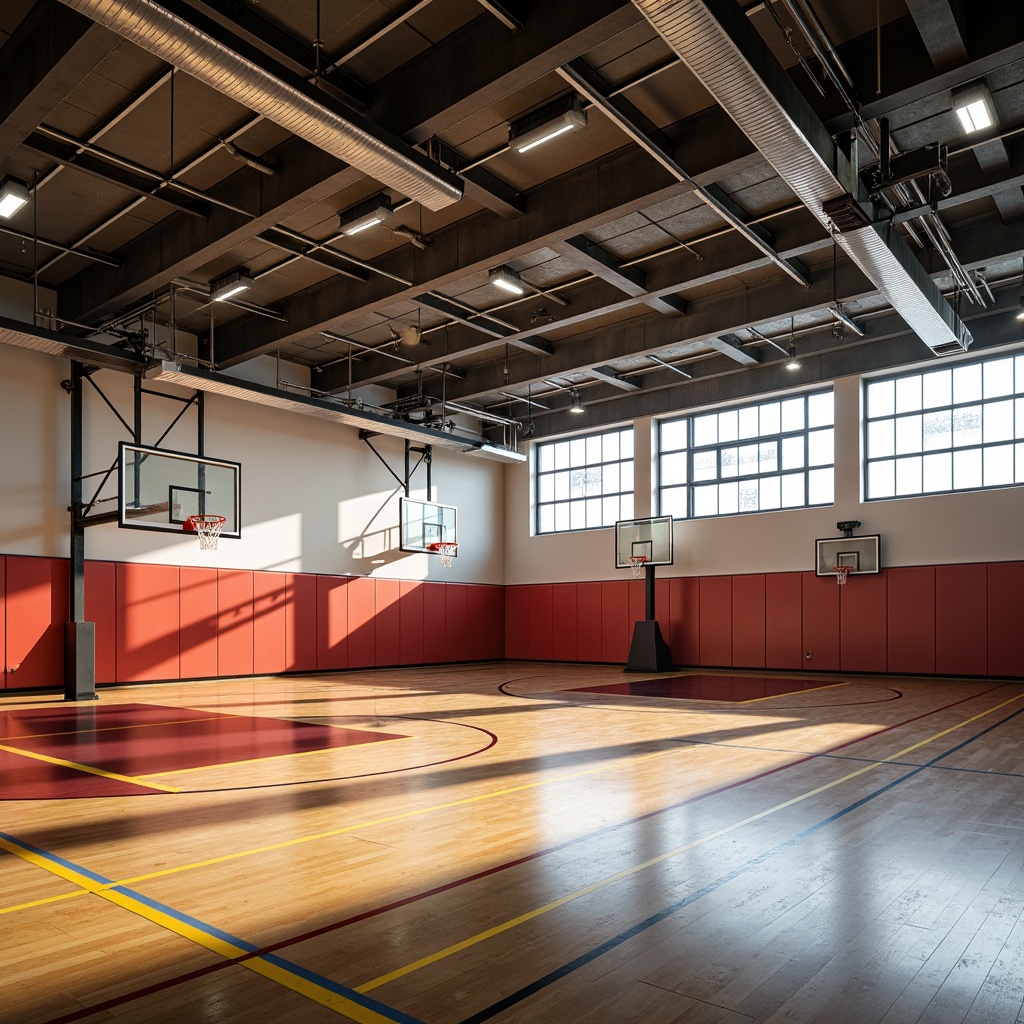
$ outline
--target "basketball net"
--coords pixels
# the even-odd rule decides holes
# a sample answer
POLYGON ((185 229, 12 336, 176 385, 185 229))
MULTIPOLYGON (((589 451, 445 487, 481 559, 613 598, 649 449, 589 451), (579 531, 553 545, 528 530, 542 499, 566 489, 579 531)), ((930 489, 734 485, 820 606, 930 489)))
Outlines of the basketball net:
POLYGON ((645 556, 630 556, 629 561, 632 568, 633 577, 637 579, 644 579, 645 571, 645 566, 648 560, 645 556))
POLYGON ((217 550, 219 537, 226 520, 224 516, 214 515, 192 515, 187 518, 184 525, 184 531, 198 533, 201 550, 217 550))
POLYGON ((833 571, 836 575, 838 584, 842 586, 846 584, 848 576, 852 567, 848 565, 839 565, 833 567, 833 571))
POLYGON ((442 568, 451 568, 453 557, 457 556, 458 543, 454 542, 436 542, 427 546, 429 550, 436 552, 440 555, 440 564, 442 568))

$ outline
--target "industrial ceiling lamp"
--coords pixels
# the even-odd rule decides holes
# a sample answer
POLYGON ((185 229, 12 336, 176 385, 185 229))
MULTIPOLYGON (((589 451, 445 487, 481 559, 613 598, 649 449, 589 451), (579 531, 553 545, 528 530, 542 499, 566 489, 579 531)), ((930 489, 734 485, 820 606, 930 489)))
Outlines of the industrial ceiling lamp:
POLYGON ((489 271, 489 282, 494 285, 514 295, 520 296, 525 294, 526 289, 519 274, 507 266, 503 265, 489 271))
POLYGON ((587 124, 587 116, 579 96, 573 92, 510 123, 509 145, 515 152, 524 153, 568 131, 583 127, 587 124))
POLYGON ((219 277, 212 279, 210 287, 210 296, 212 301, 224 301, 236 296, 252 287, 254 280, 250 271, 244 267, 239 267, 219 277))
POLYGON ((795 342, 795 320, 791 320, 791 332, 790 343, 788 347, 788 360, 786 364, 786 369, 790 371, 797 371, 800 367, 800 363, 797 356, 797 352, 795 342))
POLYGON ((959 119, 964 131, 969 134, 982 131, 993 126, 995 122, 994 106, 985 79, 979 79, 951 91, 952 106, 959 119))
POLYGON ((386 193, 380 193, 344 211, 339 214, 339 229, 345 236, 350 236, 382 223, 392 216, 393 210, 391 198, 386 193))
POLYGON ((570 401, 569 412, 576 414, 582 414, 585 410, 579 391, 575 387, 570 386, 569 391, 570 401))
POLYGON ((0 218, 9 219, 24 206, 28 203, 30 197, 29 188, 25 182, 7 175, 0 183, 0 218))

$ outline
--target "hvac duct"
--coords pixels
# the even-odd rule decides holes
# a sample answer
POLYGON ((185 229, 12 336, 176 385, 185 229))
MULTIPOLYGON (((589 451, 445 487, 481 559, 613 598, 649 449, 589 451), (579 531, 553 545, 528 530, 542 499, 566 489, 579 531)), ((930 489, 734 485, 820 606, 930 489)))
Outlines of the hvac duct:
POLYGON ((893 226, 873 226, 853 197, 858 189, 856 170, 836 147, 821 122, 733 0, 633 0, 636 6, 827 230, 836 224, 838 243, 911 328, 937 354, 966 350, 972 341, 970 334, 893 226), (844 207, 848 217, 842 226, 838 211, 844 207), (826 212, 826 203, 837 215, 826 212))
POLYGON ((60 0, 68 6, 207 85, 429 209, 438 210, 463 198, 460 179, 354 112, 339 113, 327 107, 300 78, 292 84, 276 76, 180 16, 150 0, 60 0))
POLYGON ((79 339, 0 316, 0 343, 74 360, 94 366, 132 372, 141 372, 146 364, 145 359, 128 351, 84 339, 79 339))

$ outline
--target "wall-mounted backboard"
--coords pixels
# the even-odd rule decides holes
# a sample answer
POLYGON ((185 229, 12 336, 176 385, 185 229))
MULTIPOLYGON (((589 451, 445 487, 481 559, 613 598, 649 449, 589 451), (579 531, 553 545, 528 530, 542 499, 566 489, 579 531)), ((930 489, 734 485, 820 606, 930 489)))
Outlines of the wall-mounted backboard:
POLYGON ((647 565, 669 565, 673 563, 673 520, 671 516, 619 521, 615 523, 615 540, 616 568, 631 568, 630 557, 644 557, 647 565))
POLYGON ((220 537, 240 537, 240 464, 123 442, 119 445, 119 527, 181 533, 189 515, 223 515, 225 520, 220 537))
POLYGON ((880 535, 867 535, 836 538, 820 539, 815 541, 816 575, 821 576, 834 575, 834 566, 850 566, 849 574, 861 574, 878 573, 880 569, 879 549, 880 535))
POLYGON ((437 553, 437 548, 431 546, 443 543, 457 543, 457 511, 455 507, 404 497, 400 497, 400 549, 409 552, 437 553))

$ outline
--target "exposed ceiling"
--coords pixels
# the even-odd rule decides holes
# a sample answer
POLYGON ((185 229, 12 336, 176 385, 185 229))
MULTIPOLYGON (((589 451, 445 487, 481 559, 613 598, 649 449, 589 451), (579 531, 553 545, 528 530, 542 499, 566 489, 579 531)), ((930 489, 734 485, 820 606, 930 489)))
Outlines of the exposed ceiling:
POLYGON ((346 0, 9 0, 0 7, 0 174, 30 183, 35 199, 0 227, 0 273, 57 290, 57 309, 39 310, 41 324, 90 339, 171 322, 200 338, 202 364, 217 372, 269 353, 312 368, 312 387, 328 396, 372 383, 397 390, 402 413, 439 399, 517 420, 537 437, 1018 341, 1024 231, 1024 6, 1017 0, 883 0, 879 6, 842 0, 586 0, 346 0), (587 123, 521 154, 509 146, 509 125, 576 94, 587 123), (952 107, 952 92, 983 77, 994 103, 995 126, 967 137, 952 107), (393 217, 354 236, 341 235, 338 214, 382 193, 393 202, 393 217), (210 302, 211 282, 238 267, 252 273, 253 287, 228 302, 210 302), (526 294, 515 298, 494 285, 489 272, 503 266, 519 274, 526 294), (887 180, 877 170, 885 118, 892 141, 887 180), (586 414, 570 413, 570 389, 579 391, 586 414), (794 343, 801 369, 784 369, 794 343))

